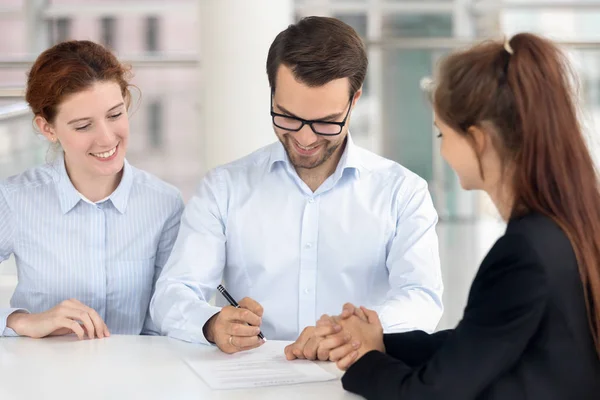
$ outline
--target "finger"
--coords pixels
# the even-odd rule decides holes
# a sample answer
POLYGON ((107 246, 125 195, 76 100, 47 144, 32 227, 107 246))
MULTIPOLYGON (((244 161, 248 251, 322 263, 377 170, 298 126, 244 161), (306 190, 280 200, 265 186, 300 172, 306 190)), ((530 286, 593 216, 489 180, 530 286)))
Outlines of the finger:
POLYGON ((218 335, 215 340, 215 344, 224 352, 228 354, 234 354, 242 350, 235 345, 234 338, 232 335, 228 335, 223 333, 218 335))
POLYGON ((105 323, 100 316, 94 309, 90 307, 84 306, 86 311, 90 318, 94 326, 95 331, 98 338, 102 338, 107 335, 105 333, 108 329, 105 323))
POLYGON ((355 308, 354 313, 354 315, 358 317, 361 320, 365 322, 368 322, 368 319, 362 308, 355 308))
POLYGON ((227 337, 231 336, 242 337, 259 337, 257 336, 260 332, 260 328, 254 326, 250 326, 243 323, 235 322, 230 323, 226 323, 225 326, 224 332, 227 336, 227 337))
POLYGON ((304 350, 305 347, 309 341, 314 335, 315 327, 311 326, 304 328, 302 332, 296 341, 292 346, 292 351, 295 357, 301 359, 305 359, 304 350))
POLYGON ((318 337, 324 337, 335 334, 341 332, 342 328, 340 325, 334 324, 336 325, 330 325, 318 326, 315 328, 314 335, 318 337))
POLYGON ((261 346, 265 343, 263 340, 260 340, 260 342, 258 344, 248 347, 241 348, 240 351, 246 351, 251 350, 255 348, 257 348, 261 346))
POLYGON ((381 323, 379 318, 377 312, 368 309, 362 306, 361 305, 361 309, 365 314, 370 325, 371 324, 375 324, 381 326, 381 323))
POLYGON ((233 336, 230 342, 233 346, 239 349, 242 349, 253 348, 260 344, 261 344, 262 340, 258 336, 248 337, 243 337, 233 336))
POLYGON ((96 310, 86 305, 77 299, 74 298, 67 301, 75 308, 83 310, 88 314, 94 326, 95 331, 98 338, 101 338, 109 335, 108 328, 105 323, 96 310))
POLYGON ((344 371, 348 369, 356 360, 358 355, 358 351, 354 351, 349 354, 340 360, 336 363, 339 369, 344 371))
POLYGON ((352 341, 336 348, 330 351, 329 356, 329 360, 336 362, 342 359, 352 352, 360 347, 360 343, 357 341, 352 341))
POLYGON ((222 311, 223 315, 226 321, 231 322, 237 321, 249 324, 257 327, 261 325, 262 319, 257 315, 249 309, 241 308, 235 308, 230 306, 226 306, 222 311))
POLYGON ((247 297, 244 297, 239 303, 240 307, 243 308, 250 310, 251 312, 255 314, 259 317, 262 317, 263 313, 263 308, 258 302, 251 298, 247 297))
POLYGON ((329 349, 322 349, 320 346, 319 349, 317 351, 317 360, 322 361, 328 361, 329 359, 329 349))
POLYGON ((307 339, 301 334, 297 341, 292 344, 288 345, 285 350, 287 360, 292 360, 297 358, 300 359, 304 359, 304 352, 303 354, 304 347, 307 341, 307 339))
POLYGON ((351 339, 351 335, 346 332, 341 332, 334 335, 329 336, 320 342, 319 347, 317 354, 317 358, 322 361, 325 361, 329 359, 331 351, 337 348, 347 344, 351 339))
POLYGON ((337 318, 325 314, 321 316, 321 317, 317 322, 316 326, 332 326, 337 324, 337 318))
POLYGON ((72 319, 65 317, 58 319, 58 326, 61 328, 66 328, 72 331, 80 340, 84 340, 84 338, 85 334, 83 329, 78 322, 72 319))
POLYGON ((293 360, 297 358, 294 354, 293 351, 294 345, 292 344, 288 345, 284 348, 284 353, 286 357, 287 360, 293 360))
POLYGON ((254 338, 243 337, 227 336, 227 339, 221 342, 217 343, 218 347, 224 352, 228 354, 232 354, 237 353, 241 351, 246 351, 255 348, 260 347, 264 342, 263 340, 255 336, 254 338), (250 339, 256 339, 254 340, 248 340, 250 339))
POLYGON ((348 318, 353 315, 354 315, 356 307, 352 304, 351 303, 348 303, 344 304, 342 312, 340 315, 341 318, 344 319, 348 318))
POLYGON ((300 347, 296 346, 292 349, 292 351, 294 355, 297 359, 305 359, 303 348, 298 348, 300 347))
POLYGON ((83 310, 79 312, 80 315, 78 319, 82 322, 87 332, 88 336, 90 339, 94 339, 96 334, 95 328, 93 323, 87 311, 83 310))
MULTIPOLYGON (((62 316, 73 320, 77 320, 82 322, 84 326, 89 338, 93 340, 95 332, 94 330, 94 326, 88 313, 80 308, 74 308, 62 307, 60 312, 62 316)), ((78 304, 73 303, 73 305, 79 307, 78 304)))
POLYGON ((334 321, 333 323, 332 320, 323 320, 319 319, 321 320, 317 320, 316 325, 316 327, 326 326, 330 326, 334 325, 334 321))
POLYGON ((309 339, 304 347, 303 352, 305 358, 309 360, 316 360, 317 358, 317 353, 319 345, 319 344, 323 339, 324 338, 313 336, 309 338, 309 339))
POLYGON ((325 323, 329 323, 330 324, 334 323, 333 318, 330 316, 326 314, 323 314, 319 319, 317 322, 325 323))
POLYGON ((108 327, 105 322, 102 318, 97 312, 97 311, 91 308, 90 309, 92 312, 91 316, 95 326, 97 332, 101 332, 102 336, 100 337, 106 337, 110 336, 110 333, 108 327))

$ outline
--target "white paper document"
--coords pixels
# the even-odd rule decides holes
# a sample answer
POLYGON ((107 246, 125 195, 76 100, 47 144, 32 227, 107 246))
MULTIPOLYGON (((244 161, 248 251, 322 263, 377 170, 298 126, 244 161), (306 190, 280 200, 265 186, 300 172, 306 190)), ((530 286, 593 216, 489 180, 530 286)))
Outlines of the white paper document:
POLYGON ((336 376, 326 371, 313 362, 306 360, 287 361, 284 354, 284 347, 291 342, 275 341, 269 340, 259 348, 230 355, 222 352, 216 348, 196 358, 186 360, 190 367, 213 389, 232 389, 271 386, 326 381, 336 379, 336 376))

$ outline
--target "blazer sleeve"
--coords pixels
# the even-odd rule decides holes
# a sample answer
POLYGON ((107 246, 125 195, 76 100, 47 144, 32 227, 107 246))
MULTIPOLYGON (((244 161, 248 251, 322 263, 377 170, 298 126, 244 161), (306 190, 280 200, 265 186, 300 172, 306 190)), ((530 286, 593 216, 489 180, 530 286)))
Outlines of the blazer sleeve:
POLYGON ((548 298, 548 286, 543 267, 534 251, 522 235, 508 235, 499 239, 484 261, 473 284, 463 319, 454 331, 435 352, 427 362, 417 367, 389 355, 374 351, 367 353, 347 370, 341 381, 345 389, 363 396, 368 399, 418 399, 423 400, 446 399, 474 399, 485 390, 494 392, 494 386, 500 382, 504 374, 516 365, 541 321, 548 298))
POLYGON ((417 367, 427 362, 452 334, 453 330, 445 330, 431 334, 421 331, 414 331, 403 333, 388 334, 384 335, 384 343, 387 355, 402 361, 407 365, 411 367, 417 367))

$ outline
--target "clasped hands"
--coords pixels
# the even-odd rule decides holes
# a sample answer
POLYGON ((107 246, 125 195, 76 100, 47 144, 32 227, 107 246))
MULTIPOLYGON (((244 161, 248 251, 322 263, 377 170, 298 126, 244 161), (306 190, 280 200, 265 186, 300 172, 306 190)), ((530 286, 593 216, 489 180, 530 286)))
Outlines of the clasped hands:
POLYGON ((329 360, 335 362, 340 370, 346 370, 355 362, 368 352, 374 350, 385 352, 383 340, 383 328, 376 312, 362 307, 357 307, 347 302, 339 316, 333 316, 323 315, 317 322, 316 326, 305 328, 296 341, 284 349, 287 360, 301 359, 318 360, 324 361, 329 360))
MULTIPOLYGON (((316 326, 306 327, 295 342, 285 347, 285 355, 288 360, 301 359, 334 361, 340 369, 345 370, 365 354, 373 350, 385 352, 383 341, 383 329, 376 312, 368 309, 348 303, 344 305, 341 315, 335 316, 323 315, 317 322, 316 326)), ((259 303, 250 298, 244 298, 239 302, 240 308, 226 306, 206 323, 203 329, 206 339, 215 344, 224 352, 229 354, 252 349, 261 346, 264 342, 257 336, 260 331, 259 327, 262 321, 263 309, 259 303)))

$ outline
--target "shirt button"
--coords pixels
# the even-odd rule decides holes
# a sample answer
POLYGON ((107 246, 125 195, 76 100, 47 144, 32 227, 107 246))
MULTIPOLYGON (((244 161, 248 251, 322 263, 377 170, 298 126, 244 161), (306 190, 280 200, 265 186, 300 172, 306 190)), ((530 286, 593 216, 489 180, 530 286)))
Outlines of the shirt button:
POLYGON ((312 202, 313 204, 315 200, 313 199, 315 198, 309 198, 308 202, 312 204, 312 202))
POLYGON ((312 243, 308 242, 310 243, 306 243, 305 246, 308 250, 309 249, 312 247, 312 243))
POLYGON ((308 288, 305 288, 304 291, 305 294, 308 294, 312 291, 308 288))

